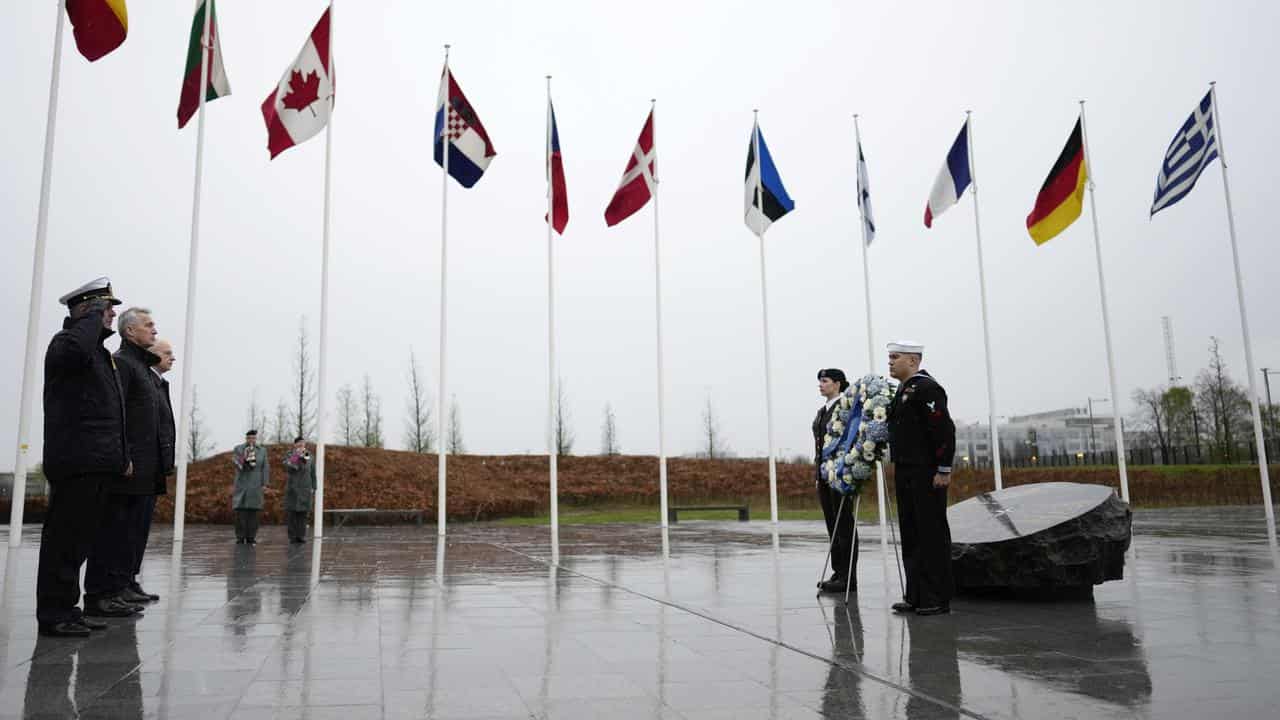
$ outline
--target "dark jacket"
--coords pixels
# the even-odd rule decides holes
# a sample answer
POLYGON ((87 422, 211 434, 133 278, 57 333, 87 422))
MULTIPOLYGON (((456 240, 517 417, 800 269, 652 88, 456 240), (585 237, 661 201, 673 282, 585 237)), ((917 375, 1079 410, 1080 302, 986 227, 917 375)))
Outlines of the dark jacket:
POLYGON ((87 473, 121 475, 127 467, 124 405, 115 365, 111 356, 102 344, 113 332, 103 327, 101 313, 92 313, 78 318, 64 318, 63 329, 52 338, 45 357, 43 466, 46 475, 55 481, 87 473))
POLYGON ((152 376, 157 385, 160 397, 159 412, 159 434, 161 465, 161 474, 156 483, 156 495, 162 495, 167 494, 167 490, 165 477, 175 472, 175 458, 176 434, 175 419, 172 408, 168 381, 151 370, 152 376))
POLYGON ((150 367, 160 361, 159 357, 123 338, 120 348, 114 356, 125 406, 129 460, 134 465, 131 477, 122 477, 108 486, 110 493, 127 495, 154 495, 157 479, 163 479, 160 435, 159 430, 161 397, 150 367))
POLYGON ((283 462, 286 469, 287 478, 283 506, 284 511, 305 513, 311 510, 316 486, 316 474, 315 459, 308 450, 305 456, 301 455, 290 449, 283 462))
POLYGON ((895 464, 932 466, 940 473, 950 473, 955 453, 955 426, 949 413, 946 392, 927 372, 921 371, 901 384, 890 406, 888 413, 891 455, 895 464))
POLYGON ((813 423, 812 428, 815 444, 815 461, 820 467, 822 463, 822 451, 827 427, 835 410, 836 403, 832 403, 829 409, 824 402, 824 406, 820 407, 813 423))

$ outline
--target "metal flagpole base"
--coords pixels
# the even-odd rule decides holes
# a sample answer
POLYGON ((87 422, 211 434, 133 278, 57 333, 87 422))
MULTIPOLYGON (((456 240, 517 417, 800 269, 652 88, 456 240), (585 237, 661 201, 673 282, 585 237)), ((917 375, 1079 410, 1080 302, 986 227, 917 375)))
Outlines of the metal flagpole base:
POLYGON ((855 506, 851 520, 853 524, 853 543, 850 549, 850 555, 846 577, 846 587, 844 601, 847 607, 851 586, 855 580, 853 573, 854 562, 858 544, 857 518, 860 506, 860 493, 856 497, 855 502, 855 506))
POLYGON ((842 497, 840 505, 837 512, 836 521, 832 531, 827 554, 822 567, 817 584, 820 590, 823 582, 823 577, 830 562, 841 515, 846 497, 842 497))
POLYGON ((903 568, 901 558, 899 554, 899 546, 895 528, 895 525, 898 521, 898 514, 891 495, 886 491, 886 498, 890 512, 890 521, 889 526, 894 550, 895 562, 898 572, 898 576, 900 587, 900 591, 905 601, 905 585, 903 579, 903 568))

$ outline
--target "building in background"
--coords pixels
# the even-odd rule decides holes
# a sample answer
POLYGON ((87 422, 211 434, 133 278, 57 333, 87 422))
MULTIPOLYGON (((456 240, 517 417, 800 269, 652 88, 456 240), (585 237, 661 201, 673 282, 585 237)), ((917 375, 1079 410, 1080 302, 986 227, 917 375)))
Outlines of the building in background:
MULTIPOLYGON (((1112 416, 1099 414, 1095 405, 1092 420, 1087 407, 1062 409, 1009 417, 999 428, 999 437, 1003 458, 1017 461, 1050 456, 1088 456, 1115 451, 1114 420, 1112 416)), ((981 422, 960 423, 957 427, 957 462, 963 466, 974 467, 990 467, 992 460, 989 424, 981 422)))

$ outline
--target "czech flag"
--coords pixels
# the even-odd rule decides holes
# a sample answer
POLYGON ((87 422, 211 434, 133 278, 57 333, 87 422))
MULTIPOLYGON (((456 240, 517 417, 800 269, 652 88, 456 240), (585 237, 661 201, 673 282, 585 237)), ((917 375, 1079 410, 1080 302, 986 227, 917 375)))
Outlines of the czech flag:
POLYGON ((547 151, 547 172, 551 196, 552 216, 551 220, 552 226, 556 232, 562 235, 567 224, 569 217, 564 171, 558 135, 558 129, 552 104, 548 99, 549 144, 547 151))

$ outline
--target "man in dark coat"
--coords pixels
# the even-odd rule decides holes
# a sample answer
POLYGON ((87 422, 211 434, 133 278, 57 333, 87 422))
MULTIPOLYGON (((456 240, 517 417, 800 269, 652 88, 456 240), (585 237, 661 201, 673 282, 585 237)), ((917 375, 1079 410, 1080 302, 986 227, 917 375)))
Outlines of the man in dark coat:
POLYGON ((84 564, 98 530, 108 485, 130 471, 127 457, 124 407, 115 365, 103 342, 113 334, 111 326, 119 300, 114 297, 109 280, 104 276, 58 299, 70 309, 61 331, 54 335, 46 353, 43 396, 44 414, 43 469, 49 483, 49 504, 43 524, 37 575, 37 621, 41 635, 60 637, 83 637, 107 624, 85 617, 77 606, 80 599, 80 566, 84 564))
POLYGON ((175 471, 176 426, 170 398, 169 383, 163 376, 171 370, 175 360, 171 344, 166 340, 160 339, 147 350, 160 360, 150 368, 150 377, 156 384, 158 395, 158 432, 160 451, 160 472, 156 480, 154 494, 143 496, 144 507, 140 511, 140 525, 134 537, 134 561, 129 589, 131 593, 128 599, 140 602, 159 600, 159 595, 147 592, 141 585, 138 578, 149 537, 157 497, 167 494, 167 478, 175 471))
POLYGON ((832 578, 819 583, 819 589, 824 592, 837 593, 856 590, 856 574, 849 573, 851 560, 856 570, 857 538, 854 530, 853 505, 852 501, 845 501, 841 512, 842 495, 830 487, 823 472, 823 451, 828 427, 841 394, 850 386, 845 375, 840 369, 831 368, 818 371, 818 389, 825 402, 819 409, 812 426, 815 444, 815 461, 817 465, 816 489, 819 501, 824 514, 831 546, 832 578))
POLYGON ((122 344, 114 357, 125 407, 127 445, 133 473, 110 483, 98 537, 90 554, 85 581, 87 614, 111 615, 102 605, 112 599, 131 604, 148 601, 148 597, 135 592, 131 588, 140 533, 146 525, 146 513, 154 496, 157 480, 163 476, 159 434, 160 397, 151 369, 160 359, 147 350, 156 340, 155 325, 149 310, 133 307, 122 313, 117 322, 122 344))
POLYGON ((295 439, 293 447, 284 459, 287 478, 283 506, 287 519, 288 536, 291 543, 305 543, 308 513, 311 509, 316 485, 316 472, 314 459, 307 447, 304 438, 300 436, 295 439))
POLYGON ((890 375, 901 383, 889 409, 890 450, 894 464, 903 560, 907 576, 904 600, 893 605, 893 611, 926 616, 949 613, 954 587, 951 560, 951 538, 946 514, 947 493, 955 450, 955 426, 949 413, 946 392, 935 379, 921 368, 923 345, 902 341, 888 345, 890 375))

